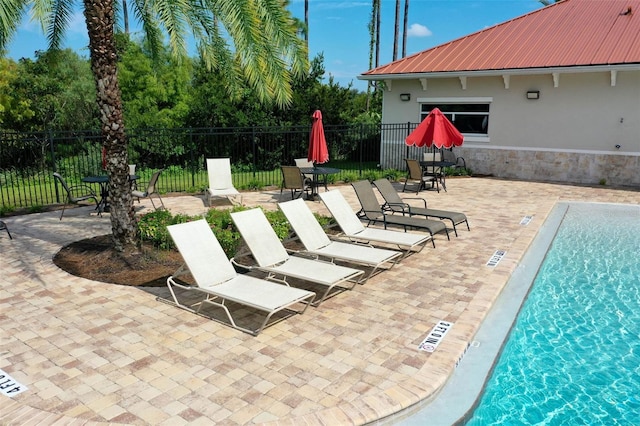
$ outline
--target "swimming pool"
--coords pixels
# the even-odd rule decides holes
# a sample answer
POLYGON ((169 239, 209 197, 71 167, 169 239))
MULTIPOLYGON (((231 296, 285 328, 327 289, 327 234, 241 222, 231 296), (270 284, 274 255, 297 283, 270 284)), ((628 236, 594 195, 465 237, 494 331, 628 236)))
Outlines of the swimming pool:
POLYGON ((638 424, 640 420, 640 264, 640 211, 638 206, 591 204, 571 204, 568 209, 498 360, 481 399, 467 425, 524 424, 638 424))
POLYGON ((640 312, 640 264, 636 259, 640 250, 640 206, 584 203, 558 203, 550 214, 476 335, 476 339, 446 385, 434 400, 414 409, 395 425, 451 425, 466 417, 469 425, 522 424, 637 424, 640 410, 640 312), (486 380, 487 386, 473 413, 465 415, 473 406, 486 380), (500 357, 501 345, 511 331, 500 357), (487 378, 493 366, 493 376, 487 378))

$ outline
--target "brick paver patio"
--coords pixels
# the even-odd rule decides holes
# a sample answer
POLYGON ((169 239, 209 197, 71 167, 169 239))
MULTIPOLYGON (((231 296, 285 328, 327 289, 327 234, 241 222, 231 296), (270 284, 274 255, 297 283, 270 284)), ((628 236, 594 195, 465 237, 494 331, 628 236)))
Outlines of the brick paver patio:
MULTIPOLYGON (((67 274, 52 263, 52 257, 62 246, 77 240, 110 232, 109 216, 90 216, 91 208, 70 209, 61 222, 55 212, 5 218, 14 239, 0 233, 1 270, 0 279, 0 368, 30 389, 12 398, 0 395, 0 425, 128 424, 132 425, 363 424, 386 418, 434 395, 451 374, 484 317, 557 200, 640 203, 639 190, 512 181, 484 178, 449 178, 446 193, 422 192, 430 207, 466 212, 472 231, 460 227, 459 237, 436 236, 436 249, 428 247, 350 291, 344 292, 315 307, 268 328, 256 338, 156 299, 169 297, 166 288, 137 288, 90 281, 67 274), (433 354, 417 350, 418 345, 439 319, 456 323, 433 354), (485 265, 497 249, 506 250, 506 255, 495 268, 485 265), (522 217, 534 216, 529 225, 520 225, 522 217)), ((166 197, 164 202, 170 210, 200 215, 206 209, 201 199, 194 196, 166 197)), ((243 194, 243 204, 275 209, 280 190, 243 194)), ((358 203, 350 186, 337 186, 352 204, 355 209, 358 203)), ((327 214, 321 202, 306 202, 313 210, 327 214)))

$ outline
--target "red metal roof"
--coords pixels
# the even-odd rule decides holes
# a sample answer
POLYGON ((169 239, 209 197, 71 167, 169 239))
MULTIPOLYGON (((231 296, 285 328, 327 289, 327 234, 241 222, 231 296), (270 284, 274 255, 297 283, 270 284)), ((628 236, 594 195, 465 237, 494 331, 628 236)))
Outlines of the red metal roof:
POLYGON ((640 0, 565 0, 514 19, 365 72, 363 76, 399 74, 493 70, 628 64, 640 64, 640 0))

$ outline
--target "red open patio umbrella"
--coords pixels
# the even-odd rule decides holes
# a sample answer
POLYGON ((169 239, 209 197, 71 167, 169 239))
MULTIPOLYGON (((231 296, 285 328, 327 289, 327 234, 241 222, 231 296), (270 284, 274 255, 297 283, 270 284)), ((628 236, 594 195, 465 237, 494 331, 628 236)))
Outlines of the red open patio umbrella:
POLYGON ((316 110, 313 114, 313 122, 310 135, 309 142, 308 155, 307 160, 316 164, 321 164, 329 161, 329 155, 322 122, 322 115, 320 110, 316 110))
POLYGON ((438 108, 434 108, 427 116, 405 140, 405 143, 410 146, 413 145, 420 147, 425 146, 430 148, 433 144, 438 148, 451 148, 454 146, 461 146, 463 143, 463 136, 448 119, 438 108))

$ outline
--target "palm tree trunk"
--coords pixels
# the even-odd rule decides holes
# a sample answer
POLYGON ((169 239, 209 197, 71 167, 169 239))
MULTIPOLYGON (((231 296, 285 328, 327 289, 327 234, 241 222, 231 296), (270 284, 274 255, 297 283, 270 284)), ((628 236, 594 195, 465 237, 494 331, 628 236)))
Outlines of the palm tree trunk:
POLYGON ((405 0, 404 7, 404 20, 403 27, 402 48, 402 58, 406 57, 406 50, 407 34, 408 20, 409 4, 409 0, 405 0))
POLYGON ((379 67, 380 57, 380 43, 381 33, 380 29, 381 21, 381 9, 380 0, 376 0, 377 5, 376 14, 376 38, 375 61, 375 67, 379 67))
POLYGON ((308 49, 309 31, 309 19, 308 15, 309 9, 309 0, 305 0, 304 5, 304 13, 305 33, 305 41, 308 49))
POLYGON ((137 252, 139 240, 130 188, 128 164, 127 143, 124 126, 121 94, 117 78, 117 55, 114 36, 114 15, 113 0, 83 0, 85 17, 88 31, 91 66, 97 89, 97 102, 100 113, 103 143, 107 156, 107 171, 110 178, 109 191, 110 213, 114 246, 119 251, 127 253, 137 252))
POLYGON ((128 12, 128 8, 126 0, 122 0, 123 15, 124 27, 125 34, 128 36, 129 34, 129 25, 128 12))
POLYGON ((400 5, 400 0, 396 0, 395 19, 394 36, 393 51, 393 55, 392 59, 394 62, 397 58, 398 52, 399 28, 400 5))

